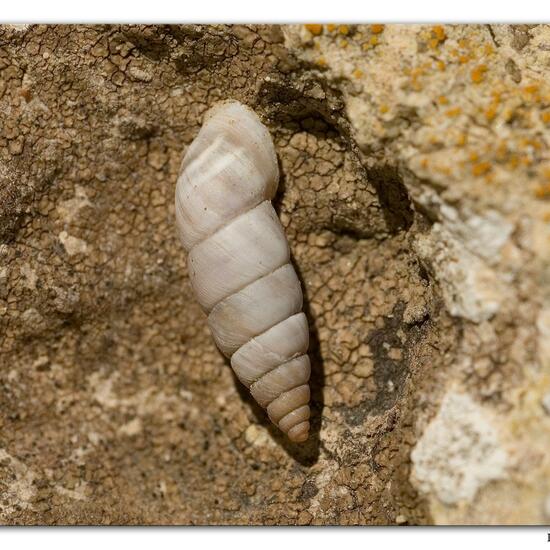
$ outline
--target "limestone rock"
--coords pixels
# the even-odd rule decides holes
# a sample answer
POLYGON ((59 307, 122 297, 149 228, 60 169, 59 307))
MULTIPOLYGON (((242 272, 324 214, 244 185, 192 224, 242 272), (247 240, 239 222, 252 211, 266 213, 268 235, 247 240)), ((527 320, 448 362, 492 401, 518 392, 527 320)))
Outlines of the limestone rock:
POLYGON ((0 523, 305 524, 543 523, 548 518, 550 417, 545 409, 550 389, 549 315, 550 291, 549 25, 315 25, 311 26, 85 25, 0 26, 0 487, 0 523), (273 132, 283 179, 276 202, 305 291, 305 309, 311 328, 313 436, 304 447, 285 442, 243 390, 212 341, 187 279, 184 256, 174 230, 173 192, 182 154, 200 127, 202 115, 216 100, 234 98, 254 108, 273 132), (444 453, 457 464, 449 476, 434 454, 439 430, 456 417, 444 453))

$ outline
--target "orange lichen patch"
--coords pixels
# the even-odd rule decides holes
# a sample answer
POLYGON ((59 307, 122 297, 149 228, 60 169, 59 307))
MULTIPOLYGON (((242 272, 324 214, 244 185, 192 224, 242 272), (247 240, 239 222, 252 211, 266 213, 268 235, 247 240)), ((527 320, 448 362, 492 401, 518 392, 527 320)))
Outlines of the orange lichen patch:
POLYGON ((304 26, 312 35, 317 36, 322 34, 323 30, 323 25, 321 24, 305 24, 304 26))
POLYGON ((389 110, 389 106, 386 104, 381 104, 380 107, 380 112, 383 114, 387 113, 389 110))
POLYGON ((446 65, 442 60, 438 60, 436 63, 438 70, 443 71, 445 70, 446 66, 446 65))
MULTIPOLYGON (((531 138, 529 137, 525 137, 527 138, 523 138, 520 142, 520 145, 526 148, 527 148, 531 147, 536 150, 540 150, 542 149, 544 145, 540 140, 535 137, 531 138)), ((550 170, 549 172, 549 180, 550 178, 550 170)))
POLYGON ((497 161, 501 162, 505 162, 509 157, 510 152, 508 146, 506 142, 502 141, 498 145, 495 151, 495 157, 497 161))
POLYGON ((355 69, 352 74, 353 77, 358 79, 362 77, 364 73, 363 72, 361 69, 355 69))
POLYGON ((524 155, 519 158, 520 165, 521 164, 526 167, 531 165, 533 162, 533 161, 529 156, 525 155, 524 155))
POLYGON ((472 70, 470 74, 472 82, 476 84, 477 84, 483 81, 486 73, 488 69, 486 65, 484 64, 480 64, 472 70))
POLYGON ((347 25, 339 25, 338 30, 339 33, 343 35, 348 35, 350 31, 349 26, 347 25))
POLYGON ((535 94, 539 92, 540 88, 539 84, 532 84, 525 86, 523 89, 524 92, 528 94, 535 94))
POLYGON ((427 73, 427 69, 431 68, 431 63, 425 63, 419 66, 408 70, 408 68, 404 70, 404 74, 410 77, 410 85, 415 91, 419 91, 422 89, 422 85, 420 82, 420 78, 427 73))
POLYGON ((546 111, 541 113, 541 119, 545 124, 549 124, 550 122, 550 111, 546 111))
POLYGON ((473 58, 469 55, 465 54, 461 54, 458 58, 460 64, 465 64, 472 60, 473 58))
POLYGON ((504 111, 503 118, 505 122, 507 122, 511 121, 514 117, 516 113, 516 109, 514 108, 508 108, 504 111))
POLYGON ((320 66, 325 67, 328 65, 326 59, 323 57, 321 57, 317 59, 316 63, 320 66))
POLYGON ((525 101, 529 102, 533 102, 537 103, 542 101, 540 90, 540 85, 535 83, 528 85, 523 87, 521 91, 523 97, 525 101))
POLYGON ((468 137, 466 133, 461 133, 457 138, 456 144, 459 146, 463 146, 467 144, 468 140, 468 137))
POLYGON ((476 162, 479 158, 479 156, 477 152, 473 151, 469 153, 469 160, 472 162, 476 162))
POLYGON ((485 55, 489 56, 494 54, 495 52, 495 50, 492 44, 486 43, 484 46, 483 50, 485 55))
POLYGON ((492 167, 490 162, 486 161, 482 161, 477 163, 472 166, 472 175, 476 177, 478 177, 486 174, 491 171, 492 167))
POLYGON ((461 114, 462 110, 460 107, 454 107, 445 111, 445 115, 451 118, 453 118, 458 116, 461 114))
POLYGON ((445 175, 450 176, 452 172, 450 167, 446 165, 437 165, 435 168, 436 171, 445 175))
POLYGON ((540 199, 550 199, 550 183, 545 183, 543 184, 539 184, 535 189, 535 196, 540 199))
POLYGON ((385 25, 381 24, 372 24, 370 27, 370 29, 371 33, 376 34, 380 34, 384 31, 385 25))
POLYGON ((433 49, 437 48, 440 44, 444 42, 446 38, 446 34, 444 28, 440 25, 436 25, 431 28, 430 37, 428 42, 429 46, 433 49))
POLYGON ((449 102, 448 98, 446 96, 442 95, 437 98, 437 100, 438 104, 443 105, 447 105, 449 102))
POLYGON ((333 24, 327 24, 326 27, 327 31, 331 33, 335 31, 337 27, 337 25, 333 24))
POLYGON ((443 26, 439 25, 432 27, 432 34, 440 41, 441 41, 445 40, 446 36, 445 30, 444 30, 443 26))
POLYGON ((507 165, 509 170, 515 170, 520 164, 520 159, 518 155, 514 154, 511 155, 507 165))
POLYGON ((420 163, 420 164, 423 169, 427 169, 429 165, 429 160, 427 158, 423 158, 420 163))
POLYGON ((487 109, 485 111, 485 117, 488 122, 489 122, 493 121, 497 114, 498 109, 498 105, 495 103, 491 103, 487 109))

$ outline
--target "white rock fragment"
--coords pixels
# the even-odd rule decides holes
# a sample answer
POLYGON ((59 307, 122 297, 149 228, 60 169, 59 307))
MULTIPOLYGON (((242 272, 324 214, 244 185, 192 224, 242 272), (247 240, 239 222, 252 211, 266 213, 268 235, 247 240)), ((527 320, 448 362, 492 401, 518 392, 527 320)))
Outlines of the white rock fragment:
POLYGON ((64 488, 64 487, 56 484, 55 489, 60 495, 76 500, 86 500, 86 493, 85 495, 87 484, 85 481, 80 481, 74 490, 64 488))
POLYGON ((483 259, 491 265, 497 264, 502 250, 508 241, 514 229, 513 224, 508 221, 497 211, 489 209, 479 214, 464 208, 460 211, 445 202, 435 190, 424 186, 420 191, 416 193, 415 198, 420 204, 466 248, 473 254, 483 259))
POLYGON ((498 277, 496 272, 477 256, 468 251, 462 243, 458 240, 441 223, 435 223, 430 232, 417 238, 413 245, 418 255, 439 284, 444 302, 450 314, 456 317, 461 317, 477 323, 490 319, 498 312, 504 299, 510 299, 510 291, 498 277))
POLYGON ((87 243, 83 240, 73 236, 69 235, 66 231, 62 231, 59 235, 59 240, 63 245, 68 255, 71 256, 77 254, 85 254, 87 250, 87 243))
POLYGON ((257 446, 263 446, 271 444, 271 440, 267 430, 256 425, 252 424, 246 430, 244 434, 245 439, 250 445, 257 446))
POLYGON ((142 430, 142 423, 140 417, 136 417, 120 427, 117 431, 122 435, 133 436, 139 434, 142 430))
POLYGON ((57 206, 57 211, 62 220, 66 223, 69 223, 78 216, 81 209, 87 206, 92 206, 92 205, 87 196, 85 188, 79 185, 76 185, 75 190, 75 194, 73 198, 60 202, 57 206))
POLYGON ((34 271, 29 263, 23 263, 20 269, 21 275, 25 278, 24 286, 31 290, 36 290, 36 283, 38 279, 35 271, 34 271))
POLYGON ((461 501, 471 502, 479 488, 490 481, 505 478, 508 459, 508 455, 500 443, 496 430, 489 420, 489 411, 476 404, 468 395, 451 391, 444 397, 439 412, 428 426, 411 454, 413 469, 411 477, 413 484, 422 492, 435 495, 443 504, 454 505, 461 501))
POLYGON ((3 480, 3 484, 0 502, 0 523, 2 523, 13 513, 23 509, 32 509, 32 499, 36 493, 34 482, 36 474, 22 462, 15 457, 11 455, 4 449, 0 448, 0 462, 2 462, 6 473, 3 480))
POLYGON ((396 524, 401 525, 407 523, 407 518, 405 515, 401 514, 399 514, 396 518, 395 520, 396 524))
POLYGON ((151 81, 153 77, 151 73, 141 68, 134 65, 130 65, 128 72, 132 79, 135 80, 145 82, 147 83, 151 81))

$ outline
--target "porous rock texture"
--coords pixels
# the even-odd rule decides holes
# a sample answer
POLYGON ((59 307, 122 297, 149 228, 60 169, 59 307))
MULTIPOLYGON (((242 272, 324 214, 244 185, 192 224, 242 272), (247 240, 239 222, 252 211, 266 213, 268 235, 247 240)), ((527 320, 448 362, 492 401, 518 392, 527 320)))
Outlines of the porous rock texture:
POLYGON ((545 523, 550 512, 550 200, 550 27, 543 25, 314 25, 281 26, 82 26, 6 25, 0 28, 0 523, 8 524, 330 524, 545 523), (174 224, 173 194, 181 157, 200 127, 202 114, 219 99, 236 99, 254 108, 273 134, 283 176, 276 203, 305 292, 305 308, 311 327, 313 433, 305 445, 292 445, 275 429, 237 381, 209 335, 204 316, 192 294, 174 224))

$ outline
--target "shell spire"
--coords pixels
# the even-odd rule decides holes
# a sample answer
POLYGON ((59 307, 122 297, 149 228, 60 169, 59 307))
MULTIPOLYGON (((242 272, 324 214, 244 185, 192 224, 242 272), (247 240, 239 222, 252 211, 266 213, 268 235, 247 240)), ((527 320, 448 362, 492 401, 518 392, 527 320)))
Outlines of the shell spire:
POLYGON ((208 112, 200 132, 190 146, 183 160, 175 194, 176 222, 180 239, 188 255, 188 270, 191 283, 201 307, 208 315, 208 324, 218 348, 230 359, 233 370, 255 399, 267 412, 270 419, 294 442, 304 442, 308 437, 310 426, 309 390, 310 364, 308 355, 309 331, 306 317, 302 310, 303 297, 300 283, 290 259, 290 252, 283 228, 271 203, 278 187, 279 171, 273 142, 267 129, 252 110, 236 101, 219 103, 208 112))

